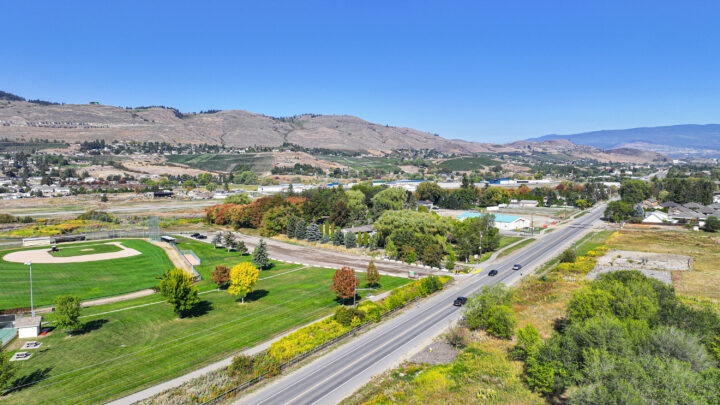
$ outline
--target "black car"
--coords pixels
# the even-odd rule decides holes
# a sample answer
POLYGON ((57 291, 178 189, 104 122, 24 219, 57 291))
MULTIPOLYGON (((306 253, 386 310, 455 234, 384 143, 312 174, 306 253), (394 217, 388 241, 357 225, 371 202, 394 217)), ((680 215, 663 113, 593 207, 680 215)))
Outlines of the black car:
POLYGON ((492 271, 491 269, 488 275, 490 276, 494 276, 498 274, 498 270, 493 269, 492 271))
POLYGON ((465 297, 458 297, 454 300, 453 305, 456 306, 461 306, 467 303, 468 299, 465 297))
POLYGON ((520 264, 514 264, 513 269, 514 270, 520 270, 522 267, 522 265, 520 264))
POLYGON ((197 237, 197 239, 201 240, 203 239, 207 239, 207 236, 202 234, 199 234, 197 237))
POLYGON ((192 238, 199 239, 205 239, 208 237, 197 232, 190 235, 192 238))

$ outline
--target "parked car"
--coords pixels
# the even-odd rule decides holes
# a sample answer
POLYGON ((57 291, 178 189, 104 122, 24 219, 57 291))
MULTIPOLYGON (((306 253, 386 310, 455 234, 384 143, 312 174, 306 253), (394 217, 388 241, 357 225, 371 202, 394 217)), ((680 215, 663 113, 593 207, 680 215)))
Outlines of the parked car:
POLYGON ((494 269, 492 271, 491 269, 488 275, 490 276, 494 276, 498 274, 498 270, 494 269))
POLYGON ((467 303, 468 299, 465 297, 458 297, 454 300, 453 305, 456 306, 461 306, 467 303))
POLYGON ((199 240, 201 239, 205 239, 208 237, 197 232, 190 235, 191 237, 199 240))
POLYGON ((520 264, 514 264, 513 266, 513 270, 520 270, 522 267, 522 265, 520 264))
POLYGON ((197 239, 201 240, 206 239, 207 239, 207 236, 202 234, 198 235, 197 239))

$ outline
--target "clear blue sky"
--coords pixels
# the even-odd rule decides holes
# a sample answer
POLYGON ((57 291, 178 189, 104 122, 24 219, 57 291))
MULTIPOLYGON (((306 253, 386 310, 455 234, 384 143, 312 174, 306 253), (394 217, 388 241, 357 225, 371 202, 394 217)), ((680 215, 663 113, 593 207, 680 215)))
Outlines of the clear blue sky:
POLYGON ((279 117, 301 113, 352 114, 377 123, 417 128, 447 137, 490 142, 508 141, 552 133, 571 133, 591 130, 688 123, 720 123, 720 3, 716 1, 466 1, 196 1, 93 1, 3 1, 0 54, 0 89, 31 98, 78 103, 96 100, 103 104, 124 106, 165 105, 188 111, 237 108, 279 117))

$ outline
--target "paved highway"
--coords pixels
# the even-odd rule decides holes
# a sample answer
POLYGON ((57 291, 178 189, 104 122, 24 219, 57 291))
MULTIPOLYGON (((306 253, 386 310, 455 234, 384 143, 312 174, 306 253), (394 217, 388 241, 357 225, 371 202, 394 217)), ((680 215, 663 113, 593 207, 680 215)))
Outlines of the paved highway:
POLYGON ((335 404, 353 393, 375 375, 393 366, 404 359, 415 348, 428 342, 462 316, 460 308, 452 306, 452 300, 458 296, 468 296, 485 286, 497 283, 512 284, 526 274, 542 265, 589 231, 601 216, 604 210, 603 204, 573 222, 546 235, 515 253, 500 260, 486 263, 483 271, 475 275, 457 279, 454 286, 445 290, 425 301, 417 308, 413 308, 379 325, 340 347, 287 375, 279 378, 238 399, 235 404, 335 404), (514 271, 511 266, 516 263, 524 265, 522 270, 514 271), (490 269, 500 270, 496 277, 487 276, 490 269))

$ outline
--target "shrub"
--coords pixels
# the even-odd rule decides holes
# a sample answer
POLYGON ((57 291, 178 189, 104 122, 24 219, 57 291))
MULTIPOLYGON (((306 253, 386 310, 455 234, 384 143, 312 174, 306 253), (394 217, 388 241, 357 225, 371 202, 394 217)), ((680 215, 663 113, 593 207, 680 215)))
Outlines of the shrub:
POLYGON ((327 318, 300 329, 273 343, 268 350, 268 356, 278 362, 284 362, 317 346, 327 341, 337 337, 350 330, 350 327, 344 326, 336 321, 332 318, 327 318))
POLYGON ((560 255, 559 259, 560 263, 571 263, 575 262, 576 257, 575 250, 571 248, 566 250, 560 255))
POLYGON ((514 311, 509 306, 503 305, 499 305, 493 307, 489 312, 489 316, 486 322, 486 331, 490 334, 497 337, 508 339, 512 338, 517 321, 514 311))
POLYGON ((446 341, 452 346, 459 349, 462 349, 466 347, 468 343, 468 338, 466 329, 459 326, 457 326, 450 329, 446 336, 446 341))
POLYGON ((336 309, 333 319, 337 322, 344 326, 351 326, 351 324, 355 318, 359 319, 360 321, 364 320, 365 316, 364 312, 358 309, 352 307, 348 308, 343 306, 341 306, 336 309))
POLYGON ((517 342, 510 351, 511 356, 515 359, 524 360, 529 356, 535 353, 542 342, 538 331, 532 324, 528 324, 525 328, 518 330, 517 335, 517 342))
POLYGON ((239 354, 233 357, 231 365, 228 368, 229 374, 232 376, 247 375, 252 373, 254 367, 255 361, 255 357, 239 354))

